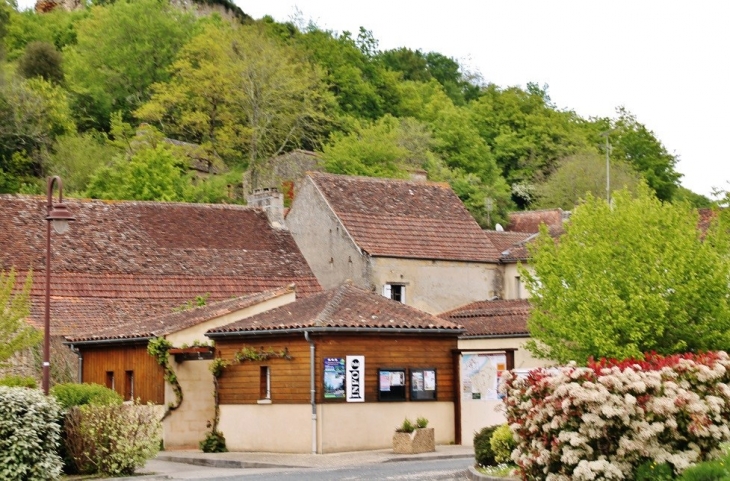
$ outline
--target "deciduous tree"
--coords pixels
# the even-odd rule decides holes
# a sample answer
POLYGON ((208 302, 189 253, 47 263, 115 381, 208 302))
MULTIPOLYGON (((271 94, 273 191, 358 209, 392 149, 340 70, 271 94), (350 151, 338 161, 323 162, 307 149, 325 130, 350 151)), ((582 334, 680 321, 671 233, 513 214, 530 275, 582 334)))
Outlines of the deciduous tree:
POLYGON ((552 239, 544 227, 530 250, 533 270, 521 269, 532 296, 530 300, 533 307, 528 323, 532 338, 527 347, 536 355, 561 362, 573 360, 583 364, 590 356, 624 359, 630 357, 641 358, 645 352, 655 351, 661 354, 707 350, 727 350, 730 346, 730 261, 727 223, 719 215, 706 233, 698 230, 698 214, 686 204, 661 203, 646 186, 640 186, 635 197, 625 190, 616 192, 612 207, 603 199, 588 196, 585 203, 576 208, 560 239, 552 239))
POLYGON ((32 286, 32 277, 29 273, 21 289, 16 290, 16 272, 12 268, 8 273, 0 271, 0 367, 18 351, 37 345, 42 337, 39 331, 27 323, 27 318, 30 313, 30 290, 32 286))

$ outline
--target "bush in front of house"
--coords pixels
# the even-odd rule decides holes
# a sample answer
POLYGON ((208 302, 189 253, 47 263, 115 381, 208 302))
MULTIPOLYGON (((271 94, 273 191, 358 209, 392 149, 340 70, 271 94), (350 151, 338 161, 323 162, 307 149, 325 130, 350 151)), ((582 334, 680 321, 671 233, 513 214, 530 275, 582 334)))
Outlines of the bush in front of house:
POLYGON ((50 394, 54 396, 65 410, 70 409, 71 407, 87 405, 91 404, 96 405, 102 405, 121 404, 123 401, 122 397, 115 391, 99 384, 91 383, 65 383, 56 385, 50 390, 50 394))
POLYGON ((59 478, 63 464, 57 453, 57 447, 59 439, 59 426, 57 422, 60 410, 58 403, 51 397, 47 397, 39 390, 20 387, 12 387, 0 386, 0 479, 9 481, 48 480, 59 478))
POLYGON ((207 433, 204 440, 200 441, 199 446, 201 450, 206 453, 213 453, 228 452, 224 435, 219 431, 215 430, 207 433))
POLYGON ((78 472, 84 474, 101 474, 107 476, 132 475, 135 470, 157 454, 160 446, 162 426, 152 405, 132 404, 88 405, 70 408, 66 415, 64 427, 65 431, 66 449, 78 472))
POLYGON ((491 444, 491 439, 494 433, 499 427, 499 425, 495 425, 482 428, 479 432, 475 432, 473 442, 475 453, 475 458, 478 464, 484 466, 491 466, 496 464, 495 456, 491 444))
POLYGON ((648 353, 643 360, 610 360, 592 361, 584 368, 572 365, 548 371, 543 369, 534 370, 525 378, 519 378, 512 373, 505 373, 500 390, 505 396, 506 414, 517 443, 517 449, 513 457, 525 479, 581 480, 596 479, 634 479, 638 467, 649 461, 658 465, 669 464, 676 475, 692 465, 721 456, 720 444, 730 440, 730 429, 726 421, 730 418, 730 357, 724 352, 705 353, 664 356, 648 353))
POLYGON ((494 432, 490 440, 490 444, 496 463, 502 464, 503 463, 511 463, 511 455, 516 446, 516 444, 510 428, 508 424, 502 424, 494 432))

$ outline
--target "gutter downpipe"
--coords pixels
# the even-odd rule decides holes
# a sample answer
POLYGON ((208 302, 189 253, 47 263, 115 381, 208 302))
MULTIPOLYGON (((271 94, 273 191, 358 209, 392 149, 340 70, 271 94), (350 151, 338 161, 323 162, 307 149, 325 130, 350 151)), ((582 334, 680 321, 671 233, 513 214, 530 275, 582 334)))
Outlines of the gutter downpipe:
POLYGON ((304 331, 305 340, 310 344, 310 387, 311 397, 312 419, 312 454, 317 454, 317 419, 315 397, 315 347, 314 342, 310 339, 308 331, 304 331))

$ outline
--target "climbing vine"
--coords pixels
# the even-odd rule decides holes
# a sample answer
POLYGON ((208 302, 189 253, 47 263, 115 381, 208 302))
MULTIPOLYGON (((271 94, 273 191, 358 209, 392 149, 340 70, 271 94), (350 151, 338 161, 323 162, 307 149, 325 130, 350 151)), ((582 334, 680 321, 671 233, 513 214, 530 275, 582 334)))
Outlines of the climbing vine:
POLYGON ((220 407, 218 379, 219 379, 230 362, 221 358, 215 358, 209 367, 210 370, 213 375, 214 391, 213 390, 214 402, 214 417, 212 423, 209 421, 207 426, 212 430, 206 434, 205 439, 200 442, 200 449, 204 452, 227 452, 224 435, 217 429, 220 421, 220 407))
POLYGON ((162 418, 165 419, 169 414, 180 406, 183 400, 183 396, 182 389, 176 375, 171 366, 169 359, 169 350, 173 348, 172 344, 166 339, 161 337, 157 337, 148 341, 147 351, 157 362, 163 368, 164 374, 164 378, 171 386, 176 397, 175 402, 168 403, 166 411, 162 418))
POLYGON ((270 347, 266 350, 262 347, 258 349, 249 347, 245 347, 238 351, 234 355, 235 362, 240 363, 247 361, 262 361, 274 358, 279 358, 287 360, 291 360, 293 359, 286 347, 282 350, 277 352, 270 347))

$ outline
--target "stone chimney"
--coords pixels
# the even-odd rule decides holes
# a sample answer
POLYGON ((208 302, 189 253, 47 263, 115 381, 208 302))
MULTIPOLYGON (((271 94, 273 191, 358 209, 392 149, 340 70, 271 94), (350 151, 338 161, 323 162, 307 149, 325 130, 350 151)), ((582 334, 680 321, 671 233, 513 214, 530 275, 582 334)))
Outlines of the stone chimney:
POLYGON ((413 170, 409 170, 409 177, 411 181, 416 182, 426 182, 427 180, 427 171, 419 169, 411 169, 413 170))
POLYGON ((254 207, 259 207, 264 209, 271 225, 276 229, 286 229, 284 221, 284 211, 283 194, 275 188, 256 189, 253 193, 247 196, 247 205, 254 207))

